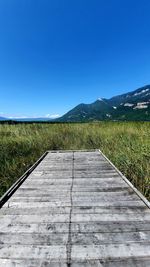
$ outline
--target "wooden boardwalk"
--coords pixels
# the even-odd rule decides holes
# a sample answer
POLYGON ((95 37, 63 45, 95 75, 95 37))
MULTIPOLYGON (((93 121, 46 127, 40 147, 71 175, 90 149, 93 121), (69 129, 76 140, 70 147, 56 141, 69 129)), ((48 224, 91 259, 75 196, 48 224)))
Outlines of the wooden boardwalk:
POLYGON ((149 204, 132 186, 99 151, 65 151, 63 152, 49 152, 45 157, 4 205, 0 211, 0 267, 70 267, 150 267, 150 213, 149 204))

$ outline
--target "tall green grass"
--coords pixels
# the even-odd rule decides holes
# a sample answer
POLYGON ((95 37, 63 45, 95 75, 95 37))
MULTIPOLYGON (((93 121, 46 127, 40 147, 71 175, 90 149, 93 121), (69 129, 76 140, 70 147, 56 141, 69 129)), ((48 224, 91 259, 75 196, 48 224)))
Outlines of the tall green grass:
POLYGON ((130 122, 98 122, 100 123, 70 124, 36 124, 0 125, 0 196, 4 193, 18 178, 28 168, 47 150, 68 149, 100 149, 139 190, 150 200, 150 123, 143 122, 139 123, 139 122, 134 123, 130 122))

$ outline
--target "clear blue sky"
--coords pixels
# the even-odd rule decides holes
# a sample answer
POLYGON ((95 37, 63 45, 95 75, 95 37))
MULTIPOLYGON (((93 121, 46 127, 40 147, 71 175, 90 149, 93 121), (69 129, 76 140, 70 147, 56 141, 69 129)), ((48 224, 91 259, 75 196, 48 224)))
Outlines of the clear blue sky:
POLYGON ((96 100, 99 97, 109 97, 129 91, 150 83, 150 0, 33 0, 0 0, 0 112, 6 114, 18 116, 44 116, 47 114, 62 114, 81 102, 89 103, 96 100))

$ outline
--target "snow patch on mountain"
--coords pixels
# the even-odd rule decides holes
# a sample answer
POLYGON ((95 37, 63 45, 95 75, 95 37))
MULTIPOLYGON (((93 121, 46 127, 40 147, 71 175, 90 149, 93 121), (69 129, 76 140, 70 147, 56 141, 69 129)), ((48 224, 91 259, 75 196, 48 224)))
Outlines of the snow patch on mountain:
POLYGON ((150 103, 148 102, 141 102, 137 103, 137 105, 133 108, 136 109, 143 109, 148 108, 148 105, 146 105, 150 103))
POLYGON ((139 92, 134 94, 134 96, 140 95, 144 93, 149 91, 150 89, 150 88, 146 88, 148 89, 143 89, 143 90, 139 92))
POLYGON ((125 103, 124 106, 127 107, 131 107, 135 105, 131 103, 130 103, 125 103))
POLYGON ((110 118, 112 116, 110 114, 106 114, 106 116, 110 118))

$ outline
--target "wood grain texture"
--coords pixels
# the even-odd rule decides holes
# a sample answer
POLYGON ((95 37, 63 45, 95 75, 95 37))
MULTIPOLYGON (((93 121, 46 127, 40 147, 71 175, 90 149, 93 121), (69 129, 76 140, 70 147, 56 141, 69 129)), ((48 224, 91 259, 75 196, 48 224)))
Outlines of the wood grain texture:
POLYGON ((122 176, 99 151, 54 151, 49 153, 33 171, 18 189, 4 205, 0 211, 0 267, 7 267, 81 267, 150 267, 150 210, 139 196, 134 190, 122 177, 122 176))

